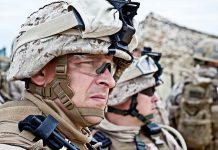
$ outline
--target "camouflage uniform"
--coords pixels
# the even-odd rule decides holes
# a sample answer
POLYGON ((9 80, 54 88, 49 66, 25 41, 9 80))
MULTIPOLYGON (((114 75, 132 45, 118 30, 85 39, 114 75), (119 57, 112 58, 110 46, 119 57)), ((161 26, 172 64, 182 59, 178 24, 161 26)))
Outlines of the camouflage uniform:
POLYGON ((218 143, 217 128, 218 124, 217 119, 218 106, 217 99, 218 73, 217 69, 218 65, 218 41, 210 39, 206 39, 198 44, 193 55, 196 66, 192 73, 190 73, 188 79, 177 84, 173 88, 171 94, 169 98, 170 105, 169 106, 169 118, 171 122, 171 125, 175 127, 181 132, 185 139, 189 148, 196 150, 213 150, 217 149, 218 143))
POLYGON ((119 115, 130 116, 135 117, 145 124, 142 126, 133 126, 117 125, 108 120, 107 118, 103 120, 97 128, 97 131, 94 136, 99 141, 103 142, 102 148, 106 149, 115 150, 131 150, 135 149, 140 150, 150 149, 155 150, 160 149, 169 150, 167 149, 175 150, 179 150, 181 149, 172 135, 167 131, 163 128, 161 128, 156 124, 156 128, 160 129, 154 134, 149 132, 145 128, 151 124, 154 125, 150 119, 154 117, 154 114, 150 114, 145 116, 139 113, 139 110, 136 109, 137 104, 137 99, 133 100, 135 95, 145 90, 150 88, 155 87, 157 82, 153 76, 158 70, 158 69, 152 58, 151 58, 146 55, 135 59, 132 65, 123 73, 116 86, 110 94, 108 104, 108 111, 119 115), (128 110, 118 109, 114 108, 116 105, 125 103, 129 97, 132 97, 130 106, 128 110), (135 107, 132 106, 136 103, 135 107), (140 67, 143 66, 143 68, 140 67))
POLYGON ((6 78, 8 67, 9 69, 10 62, 9 58, 1 56, 0 59, 0 91, 0 104, 2 104, 8 101, 16 100, 20 100, 22 93, 22 92, 24 88, 24 82, 20 81, 12 81, 8 82, 6 78))
MULTIPOLYGON (((127 33, 121 28, 124 26, 123 22, 119 17, 119 12, 110 2, 103 0, 96 0, 92 1, 86 0, 76 0, 71 3, 64 1, 57 1, 44 6, 37 11, 33 13, 28 17, 26 22, 22 25, 20 33, 14 41, 13 48, 12 61, 7 76, 7 80, 25 80, 26 85, 26 89, 21 101, 12 102, 6 103, 0 106, 0 114, 5 114, 0 116, 0 149, 11 149, 15 147, 18 149, 52 149, 48 143, 34 134, 25 130, 18 129, 18 125, 22 125, 30 116, 39 117, 48 119, 50 115, 58 122, 57 131, 72 143, 82 150, 87 149, 95 149, 94 144, 90 143, 92 139, 91 133, 87 127, 94 125, 87 121, 85 116, 95 116, 103 118, 104 110, 86 107, 80 108, 74 104, 72 98, 75 94, 69 86, 69 79, 67 61, 67 56, 76 54, 82 57, 87 54, 97 55, 112 55, 116 68, 114 78, 119 79, 121 73, 130 64, 132 57, 129 51, 136 47, 137 41, 133 35, 134 31, 129 35, 125 42, 120 38, 119 45, 115 47, 118 39, 112 41, 113 36, 120 37, 117 32, 122 31, 123 36, 127 33), (58 61, 54 69, 54 77, 51 82, 43 86, 37 85, 32 82, 32 77, 41 73, 40 70, 54 59, 58 61), (60 100, 60 105, 56 104, 54 100, 60 100)), ((92 70, 95 77, 101 75, 102 71, 115 69, 111 66, 107 66, 100 67, 92 70)), ((50 123, 42 129, 49 129, 54 124, 50 123)), ((132 29, 134 29, 131 16, 129 22, 132 29)), ((40 132, 39 137, 43 134, 48 132, 40 132)), ((57 140, 52 142, 56 144, 57 140)), ((36 122, 38 123, 40 118, 36 122)))

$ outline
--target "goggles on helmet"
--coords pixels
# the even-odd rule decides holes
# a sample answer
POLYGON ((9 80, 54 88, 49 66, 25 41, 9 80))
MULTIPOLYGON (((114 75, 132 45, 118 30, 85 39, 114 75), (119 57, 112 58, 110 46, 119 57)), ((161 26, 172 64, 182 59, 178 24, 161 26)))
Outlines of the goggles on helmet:
POLYGON ((160 77, 162 75, 163 69, 163 68, 159 61, 162 55, 161 53, 157 52, 152 52, 152 49, 149 47, 144 47, 141 53, 143 57, 145 55, 146 55, 150 57, 154 60, 156 65, 157 65, 158 69, 158 70, 154 75, 156 82, 157 85, 159 85, 163 83, 163 82, 160 77))
POLYGON ((145 75, 149 77, 150 76, 151 78, 158 69, 153 59, 149 57, 146 55, 144 56, 143 56, 139 58, 135 58, 133 61, 132 65, 126 70, 125 71, 118 82, 119 83, 134 79, 140 76, 141 76, 145 75))
MULTIPOLYGON (((119 11, 120 17, 121 22, 122 20, 123 25, 121 29, 118 33, 115 34, 110 36, 112 43, 108 49, 109 50, 109 54, 114 54, 116 49, 122 50, 130 54, 128 50, 128 44, 131 42, 132 38, 136 31, 133 25, 133 19, 137 12, 138 7, 139 9, 140 3, 136 2, 131 2, 131 0, 125 1, 127 0, 118 0, 120 1, 114 0, 107 0, 119 11)), ((133 60, 133 56, 132 58, 131 62, 133 60)))
POLYGON ((152 73, 157 71, 157 67, 155 63, 151 58, 146 56, 146 57, 143 58, 145 59, 139 59, 139 60, 136 65, 136 66, 140 71, 142 74, 147 74, 152 73))

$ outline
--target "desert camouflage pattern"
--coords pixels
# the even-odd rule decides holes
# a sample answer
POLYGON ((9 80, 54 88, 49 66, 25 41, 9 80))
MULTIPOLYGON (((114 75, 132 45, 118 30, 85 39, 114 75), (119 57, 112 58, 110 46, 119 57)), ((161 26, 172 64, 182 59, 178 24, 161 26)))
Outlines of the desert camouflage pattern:
POLYGON ((12 101, 21 100, 22 95, 25 87, 25 85, 23 81, 7 81, 6 78, 6 72, 1 72, 0 75, 0 104, 2 104, 8 101, 12 101))
POLYGON ((0 97, 0 104, 2 104, 7 100, 5 99, 9 99, 9 93, 8 95, 9 91, 9 87, 5 79, 6 79, 6 76, 4 72, 1 72, 0 75, 0 82, 1 80, 0 85, 0 94, 1 92, 0 97))
POLYGON ((157 89, 159 93, 161 98, 166 102, 166 98, 167 99, 174 84, 182 80, 186 79, 186 75, 183 70, 188 71, 194 68, 193 63, 193 53, 195 48, 202 40, 210 38, 211 39, 218 39, 218 36, 202 32, 198 30, 194 29, 178 24, 167 18, 158 14, 152 12, 147 15, 145 19, 139 22, 139 26, 138 30, 137 35, 139 42, 138 47, 140 48, 147 47, 151 47, 154 51, 162 53, 161 63, 164 67, 163 74, 161 77, 164 82, 164 84, 157 89))
POLYGON ((135 79, 118 84, 117 84, 109 96, 108 105, 112 106, 117 104, 124 103, 127 98, 147 88, 155 86, 155 80, 152 76, 150 77, 142 76, 135 79))
POLYGON ((8 69, 10 64, 10 60, 9 58, 5 56, 1 56, 0 59, 0 104, 2 104, 8 101, 19 100, 21 99, 23 88, 24 90, 24 82, 20 81, 8 81, 6 80, 7 72, 8 69))
POLYGON ((153 76, 154 74, 158 69, 153 60, 147 56, 146 55, 139 58, 135 58, 135 59, 131 65, 127 68, 121 76, 116 85, 113 89, 109 96, 108 105, 112 106, 115 105, 122 103, 124 103, 127 99, 129 97, 141 91, 150 87, 152 87, 156 85, 155 79, 153 76), (150 66, 143 72, 140 71, 136 65, 140 60, 141 59, 147 59, 147 61, 150 66))
POLYGON ((206 150, 210 148, 210 150, 215 150, 214 144, 216 144, 216 140, 215 136, 218 130, 216 126, 217 122, 216 117, 218 109, 216 102, 212 95, 217 95, 213 88, 218 86, 214 84, 214 80, 204 79, 200 78, 199 83, 188 81, 181 82, 174 86, 172 93, 177 93, 177 95, 171 94, 169 98, 170 102, 169 111, 169 115, 170 125, 176 128, 181 132, 187 143, 188 147, 193 149, 200 150, 206 150))
MULTIPOLYGON (((106 119, 105 119, 98 125, 98 129, 106 135, 112 142, 112 143, 109 147, 102 149, 105 150, 131 150, 136 149, 135 136, 138 135, 143 143, 145 143, 145 149, 154 150, 165 150, 164 146, 162 145, 158 147, 151 139, 149 136, 144 134, 140 129, 140 127, 136 126, 125 126, 117 125, 112 123, 106 119)), ((161 138, 157 135, 159 134, 155 135, 161 139, 159 140, 164 140, 167 144, 168 145, 166 149, 173 150, 181 150, 180 146, 177 143, 175 139, 169 132, 162 128, 161 138)))
POLYGON ((209 62, 213 62, 218 63, 218 40, 212 39, 205 39, 207 40, 202 40, 198 45, 196 48, 195 52, 194 53, 193 58, 209 62))
MULTIPOLYGON (((7 76, 8 80, 16 80, 21 79, 28 78, 37 73, 41 69, 50 61, 54 58, 63 55, 73 53, 108 54, 108 48, 111 44, 108 36, 117 32, 121 29, 122 23, 119 19, 119 13, 109 2, 100 0, 91 1, 87 0, 82 1, 74 0, 72 4, 62 1, 58 2, 54 2, 41 8, 37 11, 32 14, 28 17, 26 22, 22 25, 20 33, 16 40, 14 42, 13 47, 12 62, 7 76), (82 33, 79 29, 70 29, 54 35, 47 37, 28 42, 18 46, 16 44, 23 41, 19 41, 22 37, 23 34, 33 28, 59 17, 63 14, 67 13, 72 6, 77 10, 81 17, 85 25, 85 29, 82 33)), ((117 50, 114 57, 120 58, 124 60, 129 60, 131 59, 130 55, 125 52, 121 50, 117 50)), ((137 44, 137 40, 133 39, 129 47, 133 50, 137 44)), ((128 66, 122 65, 126 67, 122 68, 123 69, 128 66)))
POLYGON ((210 67, 208 63, 216 63, 216 57, 218 53, 217 48, 217 41, 209 39, 201 42, 196 48, 195 52, 193 56, 197 65, 190 75, 188 79, 179 83, 174 86, 169 99, 170 103, 169 110, 169 117, 171 124, 175 127, 181 132, 185 139, 189 148, 191 148, 194 150, 216 150, 218 143, 218 127, 217 129, 218 123, 217 119, 218 111, 218 102, 217 104, 218 96, 217 88, 218 86, 218 76, 216 67, 210 67), (207 66, 204 65, 207 64, 207 66))
POLYGON ((0 71, 2 72, 6 72, 8 69, 10 65, 10 59, 8 57, 4 56, 0 56, 0 71))

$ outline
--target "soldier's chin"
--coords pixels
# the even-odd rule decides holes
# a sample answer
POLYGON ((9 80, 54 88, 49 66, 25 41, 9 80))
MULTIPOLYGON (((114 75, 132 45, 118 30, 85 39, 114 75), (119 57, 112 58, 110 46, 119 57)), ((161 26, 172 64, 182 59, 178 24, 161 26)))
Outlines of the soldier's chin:
POLYGON ((84 117, 85 120, 92 124, 99 124, 103 119, 101 117, 93 116, 88 116, 84 117))

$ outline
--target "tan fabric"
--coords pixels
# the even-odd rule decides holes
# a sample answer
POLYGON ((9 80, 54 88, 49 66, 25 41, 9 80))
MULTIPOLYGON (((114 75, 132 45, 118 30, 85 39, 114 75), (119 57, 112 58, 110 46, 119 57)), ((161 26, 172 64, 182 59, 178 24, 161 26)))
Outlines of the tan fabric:
MULTIPOLYGON (((35 74, 41 69, 50 61, 55 57, 67 54, 74 53, 104 54, 108 54, 108 48, 111 44, 109 38, 109 36, 119 31, 122 26, 122 22, 119 18, 119 13, 108 1, 104 0, 96 0, 92 1, 88 0, 78 1, 80 0, 73 0, 72 5, 64 1, 54 2, 50 4, 46 5, 30 15, 25 23, 23 24, 20 32, 14 43, 14 48, 12 56, 12 62, 9 70, 7 80, 14 80, 28 78, 35 74), (31 34, 35 37, 39 37, 32 41, 28 41, 28 37, 26 43, 17 48, 16 43, 20 44, 19 43, 25 33, 32 29, 45 23, 56 19, 67 13, 71 13, 67 10, 72 10, 72 6, 76 9, 80 15, 85 25, 85 29, 83 32, 77 28, 73 28, 78 32, 70 34, 62 31, 66 31, 71 30, 72 27, 64 29, 64 30, 50 36, 46 36, 40 39, 37 31, 31 34)), ((117 49, 114 56, 122 59, 123 60, 131 60, 131 56, 129 54, 122 50, 117 49)), ((137 44, 137 40, 133 39, 131 44, 133 49, 137 44)), ((56 23, 54 23, 51 28, 59 29, 56 23)), ((40 29, 42 33, 47 32, 46 28, 40 29)))
MULTIPOLYGON (((123 126, 119 126, 111 123, 105 119, 101 123, 97 128, 99 130, 106 134, 106 136, 112 141, 112 145, 107 149, 114 150, 132 150, 136 149, 136 146, 134 140, 135 135, 136 135, 139 133, 140 127, 123 126)), ((171 150, 181 150, 180 146, 178 144, 171 134, 165 130, 163 130, 164 139, 166 139, 166 145, 167 143, 170 149, 171 150)), ((158 150, 157 146, 152 142, 150 138, 144 136, 144 134, 140 133, 140 137, 142 141, 146 144, 146 148, 149 149, 154 150, 158 150)))
MULTIPOLYGON (((113 138, 112 136, 108 135, 108 136, 111 140, 112 141, 112 145, 107 149, 111 150, 136 150, 136 147, 134 142, 121 142, 113 138)), ((143 142, 145 142, 147 146, 145 147, 149 150, 158 150, 158 148, 148 139, 143 137, 143 142)))
MULTIPOLYGON (((104 149, 107 150, 105 149, 116 150, 135 150, 136 148, 135 142, 123 142, 119 141, 112 136, 107 134, 106 134, 111 140, 112 141, 112 145, 108 148, 104 149)), ((158 150, 157 146, 148 138, 141 134, 140 136, 142 141, 146 144, 146 148, 150 150, 158 150)), ((170 139, 167 140, 170 140, 166 143, 169 143, 169 150, 182 150, 176 142, 174 138, 174 140, 170 139)), ((169 138, 168 134, 167 136, 166 134, 167 138, 169 138)))
POLYGON ((23 94, 24 88, 25 90, 25 85, 24 81, 11 81, 9 82, 10 86, 10 93, 12 97, 13 100, 20 100, 23 94))
POLYGON ((158 69, 153 59, 149 57, 146 55, 143 56, 139 58, 134 58, 134 60, 132 64, 124 71, 119 80, 118 80, 116 85, 112 90, 109 96, 108 105, 111 106, 123 103, 127 100, 127 98, 141 91, 150 87, 152 87, 156 85, 155 79, 153 76, 155 72, 157 72, 158 69))
MULTIPOLYGON (((31 140, 35 137, 31 138, 29 138, 30 136, 25 135, 27 134, 21 134, 19 130, 18 129, 18 122, 22 120, 29 115, 42 115, 42 113, 38 108, 34 106, 34 104, 28 101, 22 100, 24 101, 15 101, 6 103, 0 107, 0 113, 3 114, 4 111, 4 115, 2 115, 0 117, 0 143, 2 144, 6 144, 14 146, 18 146, 26 149, 30 149, 37 146, 39 148, 41 147, 42 149, 43 145, 42 142, 34 142, 31 140)), ((51 150, 47 147, 44 147, 44 149, 51 150)))
POLYGON ((20 134, 20 133, 17 127, 17 122, 24 119, 25 118, 29 115, 42 115, 42 114, 46 115, 50 114, 55 118, 56 118, 59 123, 58 125, 58 129, 64 136, 75 144, 82 150, 83 150, 87 149, 85 145, 85 143, 89 143, 92 137, 88 129, 84 129, 81 131, 77 128, 75 126, 60 109, 61 108, 57 107, 55 103, 49 100, 44 100, 39 97, 41 96, 35 96, 25 91, 24 96, 24 100, 15 102, 6 103, 6 104, 1 106, 0 113, 2 114, 6 114, 0 116, 0 143, 14 145, 21 145, 21 147, 27 148, 35 146, 40 146, 40 141, 39 143, 35 143, 31 141, 31 139, 26 138, 25 134, 20 134), (40 108, 42 109, 37 109, 40 108))
POLYGON ((218 53, 217 49, 218 45, 218 40, 216 39, 212 39, 208 38, 208 39, 203 40, 199 42, 195 49, 193 56, 194 58, 199 59, 205 61, 218 63, 218 53))
POLYGON ((20 147, 8 145, 4 144, 0 144, 0 150, 26 150, 20 147))
POLYGON ((67 138, 74 143, 81 149, 86 149, 84 144, 90 142, 92 137, 90 134, 91 133, 86 132, 86 130, 82 130, 84 131, 84 134, 82 134, 80 130, 77 128, 76 127, 65 114, 53 101, 46 99, 41 99, 39 95, 38 98, 37 98, 30 94, 31 93, 26 92, 26 98, 27 98, 35 104, 42 110, 45 115, 51 114, 59 123, 58 128, 62 134, 66 136, 66 138, 67 138))
POLYGON ((111 123, 106 119, 104 119, 98 126, 99 130, 100 130, 108 134, 109 135, 114 136, 112 137, 121 142, 133 142, 134 140, 135 135, 139 133, 140 127, 134 126, 118 126, 112 123, 111 123))
MULTIPOLYGON (((217 115, 218 110, 217 99, 217 79, 203 77, 198 74, 193 74, 187 81, 184 81, 179 84, 174 86, 172 92, 170 99, 171 103, 170 110, 170 124, 179 130, 183 136, 187 144, 187 147, 196 150, 206 150, 208 149, 213 150, 218 149, 213 147, 214 143, 218 140, 217 115)), ((210 70, 205 69, 206 70, 199 70, 208 74, 210 70)), ((196 67, 196 72, 199 73, 197 70, 201 68, 196 67)))
POLYGON ((2 71, 0 71, 0 104, 2 104, 8 101, 19 100, 20 100, 21 96, 22 96, 22 92, 24 88, 24 82, 20 81, 7 81, 6 78, 6 72, 2 71))
POLYGON ((108 105, 111 106, 118 104, 123 103, 127 100, 127 98, 149 87, 151 87, 155 85, 155 81, 154 77, 150 76, 140 76, 140 77, 132 79, 132 80, 117 84, 110 94, 109 96, 108 105))

